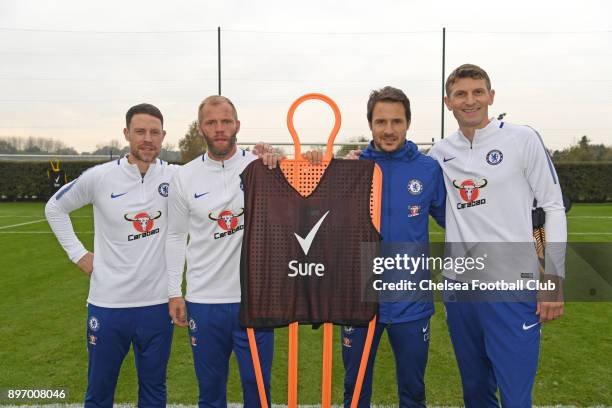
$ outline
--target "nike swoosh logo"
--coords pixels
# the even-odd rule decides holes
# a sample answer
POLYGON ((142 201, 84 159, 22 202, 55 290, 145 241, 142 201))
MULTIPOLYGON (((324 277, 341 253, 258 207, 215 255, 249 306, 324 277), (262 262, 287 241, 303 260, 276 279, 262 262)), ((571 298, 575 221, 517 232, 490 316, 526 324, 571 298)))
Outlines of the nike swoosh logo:
POLYGON ((522 328, 524 331, 528 330, 533 327, 539 324, 539 322, 537 322, 535 323, 528 326, 524 322, 522 328))
POLYGON ((322 224, 325 218, 331 210, 328 210, 319 220, 312 228, 305 238, 300 237, 296 232, 294 234, 303 251, 305 255, 307 255, 313 240, 318 230, 322 224))
POLYGON ((443 160, 443 162, 447 162, 456 158, 457 157, 452 157, 447 159, 447 158, 444 157, 443 160))
POLYGON ((427 332, 429 324, 429 321, 426 326, 422 328, 422 332, 425 333, 427 332))
POLYGON ((194 193, 194 198, 197 199, 209 193, 210 192, 206 192, 201 194, 194 193))
POLYGON ((117 194, 111 193, 111 197, 112 199, 117 198, 126 194, 128 193, 126 191, 125 193, 117 194))
POLYGON ((55 178, 55 182, 58 182, 60 178, 60 176, 58 176, 55 178))

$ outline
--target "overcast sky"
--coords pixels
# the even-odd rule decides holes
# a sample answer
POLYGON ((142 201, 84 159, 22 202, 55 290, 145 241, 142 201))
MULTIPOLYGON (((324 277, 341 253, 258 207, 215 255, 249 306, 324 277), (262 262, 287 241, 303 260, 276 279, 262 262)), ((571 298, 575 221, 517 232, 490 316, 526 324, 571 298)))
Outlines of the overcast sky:
MULTIPOLYGON (((323 92, 336 101, 342 112, 343 123, 337 142, 369 133, 364 109, 370 90, 391 84, 404 90, 412 102, 413 118, 408 137, 418 142, 440 139, 442 54, 442 27, 446 27, 446 74, 464 62, 479 64, 488 71, 497 94, 490 115, 508 112, 505 120, 538 128, 547 146, 556 149, 567 146, 586 134, 596 143, 612 144, 612 2, 606 1, 355 1, 157 1, 62 1, 0 0, 0 136, 36 136, 56 138, 83 152, 114 139, 123 142, 124 112, 135 103, 150 102, 160 107, 165 117, 166 141, 176 145, 196 116, 197 105, 204 97, 217 92, 217 25, 222 29, 222 93, 236 103, 242 124, 239 141, 290 142, 285 120, 290 103, 304 93, 323 92)), ((296 115, 296 126, 304 141, 326 141, 332 121, 331 111, 321 103, 309 102, 296 115)), ((445 135, 457 128, 451 112, 445 112, 445 135)))

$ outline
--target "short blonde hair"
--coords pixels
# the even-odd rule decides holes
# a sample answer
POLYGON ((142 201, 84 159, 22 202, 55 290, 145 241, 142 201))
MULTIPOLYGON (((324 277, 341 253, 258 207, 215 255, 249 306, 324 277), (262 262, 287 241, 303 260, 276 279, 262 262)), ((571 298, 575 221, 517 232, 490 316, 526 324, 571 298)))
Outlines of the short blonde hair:
POLYGON ((211 95, 213 96, 206 97, 200 104, 198 108, 198 121, 201 122, 202 120, 202 110, 206 104, 210 104, 214 106, 219 105, 223 103, 228 103, 232 108, 234 115, 235 120, 238 120, 237 114, 237 110, 231 100, 223 96, 219 95, 211 95))

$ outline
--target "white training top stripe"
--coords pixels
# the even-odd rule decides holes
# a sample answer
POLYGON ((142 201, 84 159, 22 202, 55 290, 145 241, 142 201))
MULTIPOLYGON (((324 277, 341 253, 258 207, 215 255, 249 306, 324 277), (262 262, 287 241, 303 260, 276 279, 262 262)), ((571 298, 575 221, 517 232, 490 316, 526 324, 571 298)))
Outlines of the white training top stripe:
POLYGON ((72 261, 76 263, 87 251, 75 234, 68 213, 89 204, 94 204, 94 266, 91 278, 88 302, 96 306, 117 308, 154 305, 167 302, 167 279, 164 252, 167 223, 167 198, 170 179, 177 167, 157 160, 142 177, 136 165, 131 165, 126 157, 99 165, 84 172, 80 177, 57 192, 48 202, 45 208, 46 217, 58 240, 72 261))
POLYGON ((233 303, 240 302, 240 278, 239 273, 242 238, 244 227, 244 196, 241 186, 240 175, 246 166, 258 157, 239 149, 231 158, 222 162, 213 160, 206 154, 193 160, 179 169, 172 180, 170 188, 172 192, 169 201, 169 216, 168 235, 166 248, 168 268, 168 290, 170 298, 183 295, 181 290, 183 270, 186 259, 187 263, 186 277, 187 281, 186 300, 199 303, 233 303), (185 243, 189 233, 189 244, 185 243))

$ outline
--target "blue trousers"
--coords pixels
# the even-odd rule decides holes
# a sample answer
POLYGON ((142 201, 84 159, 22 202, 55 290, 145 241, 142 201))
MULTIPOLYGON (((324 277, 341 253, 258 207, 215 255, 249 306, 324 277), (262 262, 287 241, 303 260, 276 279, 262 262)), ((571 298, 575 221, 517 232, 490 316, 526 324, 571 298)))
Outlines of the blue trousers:
POLYGON ((139 386, 138 391, 138 407, 166 407, 166 372, 171 346, 173 331, 173 325, 168 312, 168 304, 128 308, 107 308, 90 305, 88 307, 87 334, 88 358, 88 382, 85 400, 85 407, 112 407, 117 382, 121 365, 132 344, 133 346, 139 386))
POLYGON ((539 317, 535 314, 536 302, 481 302, 457 301, 445 303, 449 331, 461 375, 465 406, 482 408, 500 407, 495 392, 499 388, 502 406, 506 408, 531 407, 532 391, 538 365, 540 341, 540 332, 539 317))
MULTIPOLYGON (((244 408, 261 407, 257 386, 255 374, 246 331, 239 323, 239 303, 221 304, 203 304, 187 302, 190 341, 192 349, 196 374, 199 385, 199 407, 227 407, 227 394, 226 390, 229 368, 229 360, 233 350, 236 356, 243 388, 244 408)), ((274 345, 274 330, 257 330, 255 334, 258 351, 267 398, 270 406, 270 382, 274 345)))
MULTIPOLYGON (((425 390, 424 377, 428 354, 430 329, 429 324, 429 317, 411 322, 389 324, 377 323, 358 407, 369 407, 372 394, 373 370, 377 349, 384 330, 386 329, 395 358, 399 403, 400 407, 425 407, 425 390)), ((344 407, 350 407, 368 328, 342 327, 342 353, 345 371, 344 388, 344 407)))

